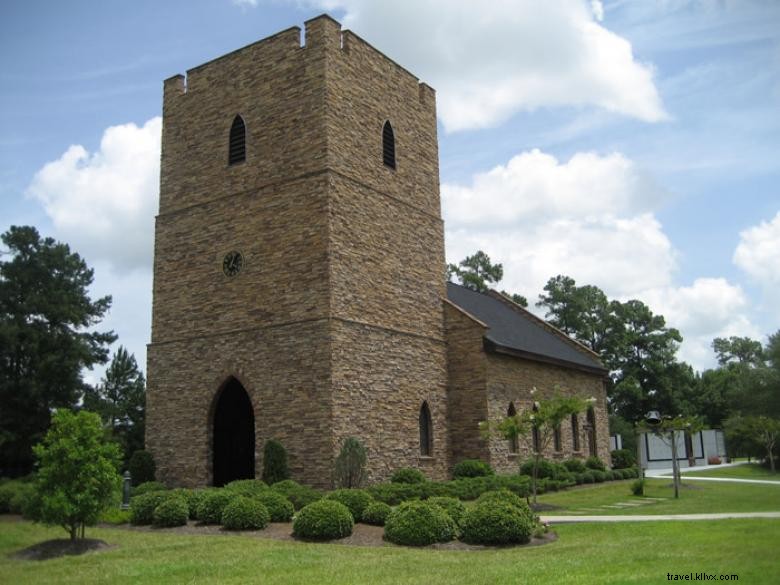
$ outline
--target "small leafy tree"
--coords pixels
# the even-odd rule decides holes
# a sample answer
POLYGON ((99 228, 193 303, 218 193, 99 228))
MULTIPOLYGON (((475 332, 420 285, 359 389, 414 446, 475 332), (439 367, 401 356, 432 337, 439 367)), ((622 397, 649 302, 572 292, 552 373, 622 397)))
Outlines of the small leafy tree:
POLYGON ((48 524, 61 526, 69 533, 71 540, 84 537, 84 527, 95 523, 101 510, 109 504, 113 490, 119 486, 121 479, 118 472, 121 457, 119 446, 105 441, 100 418, 97 414, 85 411, 74 413, 69 410, 59 410, 52 416, 52 425, 41 443, 34 447, 34 452, 39 464, 39 471, 36 481, 36 494, 38 499, 34 519, 48 524))
MULTIPOLYGON (((535 408, 528 408, 515 415, 507 417, 497 423, 483 422, 481 426, 484 435, 487 439, 492 435, 497 435, 507 440, 520 440, 532 453, 532 487, 533 503, 537 502, 537 483, 539 464, 543 456, 543 452, 548 448, 553 439, 556 429, 573 414, 584 411, 589 405, 590 401, 575 397, 561 396, 556 396, 549 399, 539 401, 534 403, 535 408)), ((535 388, 531 391, 532 395, 536 392, 535 388)))
POLYGON ((289 479, 290 475, 288 467, 287 454, 286 450, 282 444, 278 441, 270 438, 264 445, 262 480, 269 485, 271 485, 284 480, 289 479))
POLYGON ((367 460, 366 450, 360 440, 354 437, 348 437, 344 442, 335 463, 335 479, 338 486, 344 488, 357 488, 361 486, 365 478, 365 468, 367 460))
POLYGON ((754 428, 754 435, 759 442, 763 445, 766 450, 767 456, 772 474, 776 474, 774 450, 780 430, 780 421, 763 416, 755 417, 754 428))

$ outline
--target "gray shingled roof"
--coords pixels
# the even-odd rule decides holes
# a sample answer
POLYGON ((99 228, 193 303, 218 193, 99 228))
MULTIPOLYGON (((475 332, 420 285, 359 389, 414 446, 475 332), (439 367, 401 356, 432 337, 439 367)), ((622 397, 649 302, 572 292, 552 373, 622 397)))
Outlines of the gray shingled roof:
POLYGON ((474 291, 453 283, 447 283, 447 298, 453 303, 488 326, 485 339, 499 347, 537 356, 558 362, 566 362, 573 365, 593 369, 604 370, 604 366, 599 362, 597 358, 577 349, 557 334, 548 329, 529 313, 522 310, 517 310, 491 295, 474 291))

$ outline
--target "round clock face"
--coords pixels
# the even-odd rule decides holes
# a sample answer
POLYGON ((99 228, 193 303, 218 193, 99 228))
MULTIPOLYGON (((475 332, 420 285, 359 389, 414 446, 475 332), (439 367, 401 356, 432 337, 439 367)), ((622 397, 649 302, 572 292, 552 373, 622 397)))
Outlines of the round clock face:
POLYGON ((226 254, 223 261, 223 270, 224 274, 230 277, 237 275, 241 270, 243 263, 243 258, 241 253, 237 251, 231 251, 226 254))

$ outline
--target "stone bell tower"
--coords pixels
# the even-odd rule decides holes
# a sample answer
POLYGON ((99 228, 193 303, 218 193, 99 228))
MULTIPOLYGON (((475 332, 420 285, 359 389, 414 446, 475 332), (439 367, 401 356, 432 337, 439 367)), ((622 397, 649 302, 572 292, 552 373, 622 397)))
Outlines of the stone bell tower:
POLYGON ((148 352, 147 445, 155 457, 159 479, 171 485, 198 486, 261 475, 264 441, 274 437, 286 447, 293 479, 322 487, 330 485, 334 460, 345 437, 356 436, 367 446, 370 479, 382 479, 401 466, 419 467, 432 478, 445 477, 448 468, 446 370, 442 300, 445 294, 443 227, 440 211, 435 103, 435 91, 325 14, 306 23, 304 44, 296 26, 164 81, 160 207, 156 222, 152 337, 148 352), (426 435, 421 432, 423 412, 427 412, 426 435))

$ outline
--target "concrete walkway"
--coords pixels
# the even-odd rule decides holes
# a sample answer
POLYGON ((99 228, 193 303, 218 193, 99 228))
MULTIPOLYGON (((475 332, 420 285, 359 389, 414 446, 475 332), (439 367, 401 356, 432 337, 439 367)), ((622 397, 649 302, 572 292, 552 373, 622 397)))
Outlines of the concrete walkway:
MULTIPOLYGON (((727 463, 717 465, 707 465, 688 468, 681 468, 681 474, 685 481, 711 481, 737 483, 741 483, 780 486, 780 481, 718 477, 701 477, 693 475, 689 475, 689 473, 730 467, 734 467, 747 464, 743 462, 727 463)), ((674 471, 670 468, 664 468, 662 469, 649 469, 645 470, 645 477, 650 478, 671 478, 674 471)))
POLYGON ((711 520, 755 518, 780 519, 780 512, 748 512, 746 513, 722 513, 700 514, 654 515, 624 515, 610 516, 602 515, 580 516, 541 516, 541 521, 551 524, 580 523, 586 522, 601 523, 628 522, 669 521, 690 521, 711 520))

